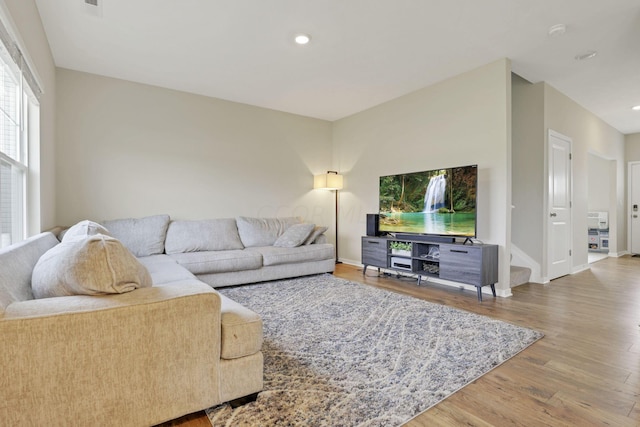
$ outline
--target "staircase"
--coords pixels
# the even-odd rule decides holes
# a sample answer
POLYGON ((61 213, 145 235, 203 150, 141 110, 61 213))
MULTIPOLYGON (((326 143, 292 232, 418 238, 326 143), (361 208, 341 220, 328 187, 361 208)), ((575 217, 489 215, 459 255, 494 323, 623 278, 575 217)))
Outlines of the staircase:
POLYGON ((525 267, 510 265, 510 287, 513 287, 528 283, 531 275, 531 268, 525 267))

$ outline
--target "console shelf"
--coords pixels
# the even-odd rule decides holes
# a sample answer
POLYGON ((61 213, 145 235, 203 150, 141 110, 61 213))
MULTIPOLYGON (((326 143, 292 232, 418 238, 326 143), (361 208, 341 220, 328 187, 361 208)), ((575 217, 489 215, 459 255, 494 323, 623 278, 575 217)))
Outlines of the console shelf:
POLYGON ((363 236, 362 241, 362 262, 364 266, 363 275, 369 266, 391 270, 401 273, 409 273, 417 275, 419 286, 423 277, 433 277, 471 285, 477 288, 478 301, 482 301, 481 286, 490 286, 494 297, 496 296, 495 284, 498 280, 498 246, 487 244, 444 243, 412 240, 403 238, 363 236), (411 250, 398 253, 391 249, 391 242, 400 242, 410 244, 411 250))

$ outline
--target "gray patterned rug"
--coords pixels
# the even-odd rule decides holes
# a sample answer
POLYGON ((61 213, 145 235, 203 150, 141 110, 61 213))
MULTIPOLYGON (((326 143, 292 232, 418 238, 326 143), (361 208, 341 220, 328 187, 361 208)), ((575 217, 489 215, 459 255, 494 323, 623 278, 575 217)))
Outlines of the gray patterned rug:
POLYGON ((213 426, 390 426, 399 425, 427 409, 508 359, 542 337, 541 333, 490 318, 345 280, 327 274, 304 278, 222 289, 221 293, 259 313, 264 321, 265 386, 256 401, 234 408, 227 404, 208 409, 207 414, 213 426))

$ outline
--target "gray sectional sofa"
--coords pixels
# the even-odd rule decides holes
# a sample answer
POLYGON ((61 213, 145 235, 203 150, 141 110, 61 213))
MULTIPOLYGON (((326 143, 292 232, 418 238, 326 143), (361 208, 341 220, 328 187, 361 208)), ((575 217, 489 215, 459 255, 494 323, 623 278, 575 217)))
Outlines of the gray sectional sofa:
POLYGON ((136 219, 123 219, 102 222, 112 235, 117 238, 137 256, 165 255, 192 273, 200 280, 214 287, 245 284, 335 271, 334 246, 326 242, 325 227, 318 227, 313 224, 304 224, 296 217, 270 218, 250 218, 246 217, 200 220, 171 220, 167 214, 136 219), (141 250, 142 243, 149 250, 141 250))
POLYGON ((170 221, 166 215, 103 222, 104 227, 85 220, 58 237, 48 231, 0 251, 0 365, 0 420, 9 425, 152 425, 260 391, 263 383, 262 320, 256 313, 218 293, 213 287, 334 271, 333 245, 325 243, 324 228, 301 224, 294 218, 245 218, 196 221, 170 221))

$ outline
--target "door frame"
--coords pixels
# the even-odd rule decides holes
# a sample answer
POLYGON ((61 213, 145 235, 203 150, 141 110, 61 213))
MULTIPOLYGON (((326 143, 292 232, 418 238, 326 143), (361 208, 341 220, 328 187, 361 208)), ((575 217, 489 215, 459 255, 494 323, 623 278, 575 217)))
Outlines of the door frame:
POLYGON ((550 166, 549 161, 550 141, 552 136, 567 142, 569 146, 569 152, 571 156, 569 166, 569 198, 570 202, 569 215, 570 225, 567 238, 568 240, 567 245, 571 254, 569 258, 569 270, 568 274, 573 274, 573 251, 574 253, 573 242, 574 212, 573 202, 574 184, 574 168, 572 163, 573 149, 572 138, 553 130, 549 128, 546 135, 545 154, 545 160, 544 209, 543 213, 544 245, 544 268, 543 283, 548 283, 552 280, 549 273, 549 258, 550 254, 549 241, 549 214, 550 210, 549 201, 550 194, 549 189, 549 182, 550 166))
POLYGON ((625 205, 625 215, 627 227, 627 245, 626 249, 627 253, 632 254, 632 222, 631 218, 632 214, 632 174, 632 170, 631 166, 640 164, 640 161, 628 161, 627 164, 627 199, 625 205))

